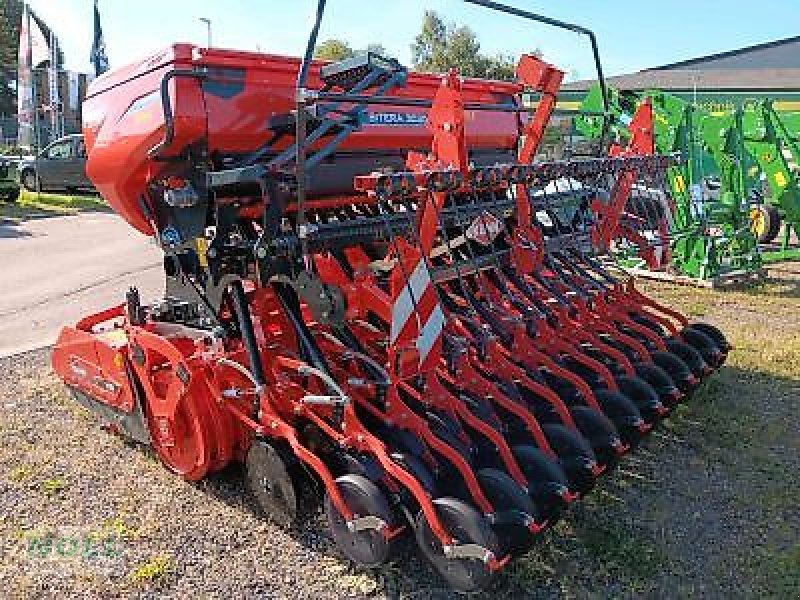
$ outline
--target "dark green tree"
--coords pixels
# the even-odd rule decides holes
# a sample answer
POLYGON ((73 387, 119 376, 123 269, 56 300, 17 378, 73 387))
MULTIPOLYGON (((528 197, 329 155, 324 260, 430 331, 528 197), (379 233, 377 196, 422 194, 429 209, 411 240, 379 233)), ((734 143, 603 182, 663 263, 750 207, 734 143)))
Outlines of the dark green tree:
POLYGON ((383 56, 387 56, 387 51, 383 45, 375 43, 370 44, 363 50, 355 50, 345 41, 333 38, 322 42, 315 47, 314 57, 319 59, 335 61, 351 58, 356 55, 362 52, 370 52, 383 56))
MULTIPOLYGON (((512 57, 501 54, 490 56, 481 53, 478 38, 474 31, 468 27, 445 23, 435 11, 426 11, 420 32, 411 46, 413 66, 416 70, 431 72, 443 72, 455 67, 460 74, 465 76, 507 80, 513 80, 516 63, 512 57)), ((534 54, 541 54, 537 49, 534 54)))

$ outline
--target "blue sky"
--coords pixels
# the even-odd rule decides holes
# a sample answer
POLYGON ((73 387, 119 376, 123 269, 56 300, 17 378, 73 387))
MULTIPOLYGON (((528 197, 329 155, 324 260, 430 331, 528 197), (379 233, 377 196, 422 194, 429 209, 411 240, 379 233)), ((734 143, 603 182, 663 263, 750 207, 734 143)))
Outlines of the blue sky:
MULTIPOLYGON (((541 0, 505 0, 514 6, 584 25, 596 32, 606 73, 618 74, 679 60, 800 34, 797 16, 800 0, 659 0, 577 0, 556 2, 541 0)), ((100 0, 101 16, 111 67, 128 63, 176 40, 205 44, 205 25, 197 19, 204 16, 212 20, 214 46, 299 55, 305 45, 316 0, 100 0)), ((338 37, 358 48, 373 42, 381 43, 395 56, 407 64, 410 60, 409 45, 420 28, 423 11, 431 8, 446 19, 467 25, 477 32, 484 51, 515 54, 540 47, 548 61, 583 78, 594 76, 591 57, 585 37, 499 14, 455 0, 329 0, 321 38, 338 37)), ((68 68, 89 71, 88 55, 92 39, 92 0, 30 0, 30 6, 50 24, 60 39, 68 68)))

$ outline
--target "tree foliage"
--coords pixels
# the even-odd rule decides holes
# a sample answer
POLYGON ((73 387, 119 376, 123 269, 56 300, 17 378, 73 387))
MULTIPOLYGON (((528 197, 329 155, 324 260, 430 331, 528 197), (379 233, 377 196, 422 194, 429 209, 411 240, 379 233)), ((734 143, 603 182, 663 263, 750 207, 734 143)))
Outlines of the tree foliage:
MULTIPOLYGON (((426 11, 420 32, 411 46, 413 66, 417 70, 431 72, 445 72, 455 67, 461 75, 473 77, 506 80, 513 80, 516 63, 513 57, 503 54, 499 54, 492 56, 481 53, 481 46, 474 31, 468 27, 445 23, 435 11, 426 11)), ((540 55, 540 51, 536 50, 533 54, 540 55)))
POLYGON ((369 44, 365 49, 361 50, 354 49, 345 41, 333 38, 323 41, 315 47, 314 58, 325 60, 337 61, 351 58, 362 52, 371 52, 383 56, 387 55, 386 49, 383 45, 376 43, 369 44))
POLYGON ((346 42, 338 39, 328 39, 317 45, 313 56, 318 59, 336 61, 352 58, 356 53, 354 49, 346 42))

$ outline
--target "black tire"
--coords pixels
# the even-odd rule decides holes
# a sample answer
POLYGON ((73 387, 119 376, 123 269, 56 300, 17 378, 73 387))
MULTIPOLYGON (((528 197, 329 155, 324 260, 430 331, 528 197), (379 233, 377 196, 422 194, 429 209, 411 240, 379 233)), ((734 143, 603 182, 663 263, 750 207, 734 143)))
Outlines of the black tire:
POLYGON ((652 424, 657 422, 662 417, 658 414, 663 409, 663 404, 658 394, 650 384, 643 380, 637 377, 623 376, 617 376, 616 382, 621 392, 635 403, 645 421, 652 424))
POLYGON ((638 377, 644 380, 654 388, 662 402, 670 406, 674 405, 680 397, 680 392, 679 388, 668 372, 656 364, 652 363, 637 363, 633 365, 638 377))
POLYGON ((660 323, 648 316, 639 312, 629 311, 628 316, 636 323, 645 326, 663 338, 665 335, 664 329, 660 323))
POLYGON ((714 341, 719 349, 727 354, 732 348, 723 332, 715 326, 708 323, 700 322, 688 324, 687 328, 690 328, 700 332, 706 335, 714 341))
POLYGON ((33 192, 37 192, 41 191, 41 183, 35 172, 29 169, 22 172, 21 177, 21 182, 24 188, 29 191, 33 192))
POLYGON ((756 235, 758 243, 766 244, 772 242, 777 236, 780 231, 782 223, 782 218, 780 213, 777 208, 769 204, 762 204, 751 208, 751 228, 756 235))
POLYGON ((567 475, 570 485, 570 489, 574 492, 584 494, 591 490, 595 482, 594 468, 597 464, 597 459, 590 445, 579 433, 560 424, 542 424, 542 429, 550 445, 559 458, 559 462, 567 475))
POLYGON ((393 453, 389 456, 396 464, 414 476, 429 496, 433 497, 437 495, 437 489, 434 475, 418 457, 412 454, 406 453, 393 453))
MULTIPOLYGON (((471 559, 452 559, 445 556, 440 542, 431 529, 421 510, 417 517, 416 535, 418 543, 423 554, 442 577, 454 590, 461 592, 475 592, 485 588, 491 581, 493 574, 488 565, 481 560, 471 559)), ((492 552, 498 560, 502 558, 497 539, 485 518, 476 510, 465 502, 454 498, 447 497, 433 500, 438 517, 449 534, 462 544, 475 544, 492 552)))
POLYGON ((569 487, 567 475, 556 461, 550 458, 533 445, 521 444, 513 447, 512 452, 521 469, 528 480, 530 493, 543 518, 548 519, 551 525, 561 516, 565 507, 563 494, 569 487))
POLYGON ((527 519, 533 518, 536 522, 540 522, 538 510, 532 499, 525 489, 504 472, 493 468, 483 468, 476 471, 476 476, 484 493, 495 510, 495 516, 501 518, 493 526, 503 552, 517 555, 526 551, 530 548, 532 541, 532 536, 527 524, 527 519), (525 522, 518 520, 525 515, 525 522))
POLYGON ((621 437, 611 420, 605 415, 592 408, 577 405, 569 410, 582 436, 587 439, 600 463, 608 467, 614 466, 619 458, 616 449, 621 446, 621 437))
POLYGON ((639 410, 630 398, 617 391, 605 390, 595 390, 595 396, 603 411, 612 421, 615 425, 623 440, 628 444, 635 447, 641 440, 643 436, 641 428, 645 423, 639 410))
MULTIPOLYGON (((350 531, 344 518, 336 509, 327 492, 324 501, 326 513, 335 543, 345 556, 354 563, 367 567, 376 567, 386 562, 390 553, 390 542, 381 530, 373 529, 350 531)), ((358 517, 373 516, 382 520, 390 527, 393 521, 393 515, 385 495, 372 481, 358 475, 345 475, 336 479, 336 484, 348 507, 358 517)))
POLYGON ((15 189, 7 192, 4 198, 8 203, 16 203, 19 198, 21 191, 19 187, 15 189))
POLYGON ((683 393, 687 393, 692 389, 693 385, 692 381, 693 375, 691 370, 685 361, 681 359, 678 355, 668 351, 657 351, 650 354, 651 358, 655 364, 662 368, 667 373, 674 383, 683 393))
POLYGON ((684 342, 673 339, 667 339, 666 344, 667 348, 671 353, 676 355, 688 366, 692 373, 697 378, 702 378, 705 374, 706 369, 708 366, 703 357, 695 348, 684 342))
POLYGON ((711 337, 695 329, 689 328, 684 328, 680 334, 684 341, 694 348, 700 353, 707 364, 713 368, 718 368, 724 360, 724 354, 711 337))

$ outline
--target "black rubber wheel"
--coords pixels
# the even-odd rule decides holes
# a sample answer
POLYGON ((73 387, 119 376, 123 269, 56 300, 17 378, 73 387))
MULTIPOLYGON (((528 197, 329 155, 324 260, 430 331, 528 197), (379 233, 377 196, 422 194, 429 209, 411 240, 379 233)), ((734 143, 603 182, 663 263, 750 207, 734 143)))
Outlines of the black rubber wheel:
POLYGON ((694 348, 700 353, 707 364, 713 368, 718 368, 724 360, 724 354, 714 341, 707 335, 695 329, 689 328, 684 328, 681 332, 681 336, 685 342, 694 348))
POLYGON ((654 319, 644 314, 630 310, 627 315, 636 323, 646 327, 663 338, 665 334, 663 327, 654 319))
POLYGON ((723 332, 713 325, 702 322, 696 322, 688 325, 687 327, 703 333, 713 340, 722 351, 727 354, 732 348, 723 332))
POLYGON ((643 419, 650 424, 655 423, 662 417, 659 413, 663 410, 664 406, 656 390, 647 382, 637 377, 623 376, 616 377, 616 382, 621 392, 635 403, 643 419))
MULTIPOLYGON (((417 516, 416 531, 418 544, 423 554, 442 577, 455 590, 461 592, 475 592, 485 588, 494 576, 487 563, 481 560, 469 558, 448 558, 444 553, 441 543, 432 531, 421 510, 417 516)), ((458 544, 473 544, 485 548, 494 554, 497 559, 501 559, 498 541, 485 518, 475 509, 463 501, 453 498, 446 497, 433 500, 434 507, 443 526, 458 544)))
POLYGON ((501 551, 517 555, 526 551, 530 548, 532 541, 532 535, 527 525, 530 518, 539 523, 540 519, 537 508, 525 489, 504 472, 493 468, 483 468, 476 471, 476 476, 484 493, 493 507, 498 521, 492 525, 500 543, 501 551))
MULTIPOLYGON (((448 427, 431 423, 431 431, 435 436, 457 451, 467 462, 471 462, 473 457, 471 446, 467 445, 461 438, 456 436, 448 427)), ((432 449, 433 452, 439 454, 436 450, 432 449)))
POLYGON ((653 362, 666 372, 681 392, 688 393, 693 387, 693 374, 687 363, 674 353, 667 351, 657 351, 650 354, 653 362))
POLYGON ((21 181, 24 188, 28 191, 35 192, 41 191, 41 186, 39 178, 38 178, 33 170, 27 170, 22 173, 21 177, 21 181))
POLYGON ((584 494, 591 490, 595 483, 595 478, 594 470, 597 465, 597 459, 590 445, 579 433, 560 424, 543 424, 542 429, 550 445, 559 458, 559 462, 568 477, 570 488, 573 492, 584 494))
POLYGON ((758 243, 765 244, 772 242, 777 236, 780 231, 782 220, 779 210, 775 207, 769 204, 761 204, 751 208, 750 216, 751 220, 751 230, 756 234, 758 243))
POLYGON ((393 453, 389 456, 396 464, 414 476, 421 485, 428 495, 432 497, 437 495, 437 488, 434 476, 421 459, 412 454, 406 453, 393 453))
POLYGON ((394 448, 402 448, 404 452, 407 452, 416 456, 422 456, 427 450, 423 442, 413 433, 404 429, 385 427, 375 433, 383 439, 388 440, 394 448))
POLYGON ((615 426, 607 416, 591 408, 583 406, 577 406, 570 409, 571 414, 583 437, 587 439, 600 463, 608 467, 614 466, 617 462, 619 456, 615 450, 622 445, 621 438, 615 426))
MULTIPOLYGON (((388 559, 390 551, 390 542, 381 530, 376 529, 350 530, 344 518, 337 510, 326 492, 324 503, 333 538, 337 546, 348 559, 361 566, 374 567, 381 565, 388 559)), ((381 520, 390 527, 394 518, 384 493, 373 482, 359 475, 344 475, 336 478, 336 485, 345 502, 356 518, 373 516, 381 520)))
POLYGON ((700 353, 695 348, 684 342, 673 339, 669 339, 665 341, 668 351, 679 357, 688 367, 696 378, 700 378, 704 376, 708 366, 700 353))
POLYGON ((512 452, 529 483, 529 491, 543 519, 547 519, 551 525, 561 516, 565 507, 563 495, 569 488, 569 482, 566 474, 558 463, 546 455, 539 449, 532 445, 520 444, 513 447, 512 452))
POLYGON ((605 390, 595 390, 595 396, 603 411, 612 421, 624 442, 632 446, 637 446, 643 437, 642 428, 646 424, 639 410, 630 398, 617 391, 605 390))
POLYGON ((656 364, 652 363, 637 363, 633 365, 637 376, 651 385, 656 392, 663 403, 671 407, 676 404, 681 395, 678 387, 668 372, 656 364))

